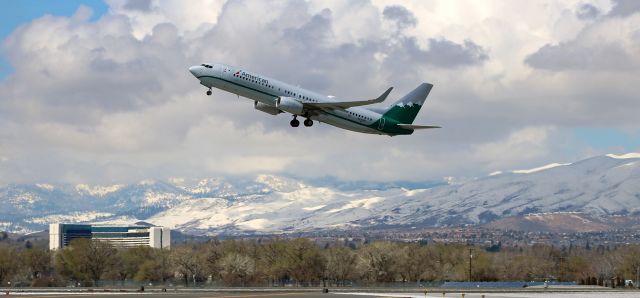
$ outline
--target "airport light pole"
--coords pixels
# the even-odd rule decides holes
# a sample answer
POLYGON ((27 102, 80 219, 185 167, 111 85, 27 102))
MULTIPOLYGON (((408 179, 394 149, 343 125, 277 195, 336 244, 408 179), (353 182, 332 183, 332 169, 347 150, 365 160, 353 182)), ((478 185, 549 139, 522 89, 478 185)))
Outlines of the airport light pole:
POLYGON ((469 248, 469 282, 473 281, 472 280, 472 265, 473 251, 473 247, 469 248))

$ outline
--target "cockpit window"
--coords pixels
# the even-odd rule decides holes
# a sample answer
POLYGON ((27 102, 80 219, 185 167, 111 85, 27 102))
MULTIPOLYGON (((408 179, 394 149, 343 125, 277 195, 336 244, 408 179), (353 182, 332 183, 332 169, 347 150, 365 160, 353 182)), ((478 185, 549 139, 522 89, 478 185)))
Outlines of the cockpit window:
POLYGON ((203 66, 207 68, 212 68, 212 66, 207 64, 201 64, 201 66, 203 66))

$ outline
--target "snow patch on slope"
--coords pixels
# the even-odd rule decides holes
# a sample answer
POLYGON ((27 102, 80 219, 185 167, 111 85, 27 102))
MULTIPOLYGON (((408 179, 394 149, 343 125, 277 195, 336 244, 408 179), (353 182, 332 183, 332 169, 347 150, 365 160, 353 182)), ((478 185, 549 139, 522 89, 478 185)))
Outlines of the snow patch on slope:
POLYGON ((532 169, 522 170, 516 170, 512 171, 512 173, 519 174, 528 174, 542 171, 550 169, 561 166, 567 166, 572 164, 570 163, 554 163, 532 169))
POLYGON ((116 192, 122 188, 124 187, 124 185, 116 184, 118 185, 104 186, 93 186, 93 187, 86 184, 80 184, 76 185, 75 189, 80 193, 88 194, 92 196, 104 196, 111 193, 116 192))
POLYGON ((46 224, 60 222, 71 222, 69 221, 78 222, 86 222, 93 221, 113 216, 113 213, 103 212, 75 212, 68 214, 54 214, 41 217, 36 217, 26 220, 26 222, 34 223, 39 224, 46 224))
POLYGON ((52 191, 54 188, 54 186, 50 184, 36 184, 36 186, 40 188, 48 191, 52 191))
POLYGON ((303 210, 308 211, 313 211, 324 208, 327 205, 317 205, 319 206, 307 207, 303 207, 303 210))
POLYGON ((338 208, 332 209, 326 212, 327 213, 333 213, 344 210, 358 208, 371 209, 372 206, 382 200, 382 198, 376 197, 372 198, 369 198, 357 200, 352 200, 354 201, 349 202, 343 206, 338 208))
POLYGON ((640 153, 629 153, 620 155, 612 154, 607 154, 606 156, 611 158, 618 159, 625 159, 640 158, 640 153))
POLYGON ((258 183, 263 184, 276 191, 284 191, 286 192, 306 187, 307 186, 299 181, 271 175, 258 175, 255 181, 258 183))

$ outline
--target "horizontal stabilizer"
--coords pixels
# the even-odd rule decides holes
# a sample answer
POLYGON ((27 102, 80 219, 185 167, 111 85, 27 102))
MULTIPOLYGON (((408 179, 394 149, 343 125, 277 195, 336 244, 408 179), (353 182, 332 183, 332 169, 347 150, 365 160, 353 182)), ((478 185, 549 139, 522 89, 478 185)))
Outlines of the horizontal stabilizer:
POLYGON ((390 93, 394 87, 390 87, 381 95, 377 98, 368 100, 360 101, 351 101, 333 102, 311 103, 303 103, 307 107, 321 108, 336 109, 346 109, 352 107, 368 105, 383 102, 387 97, 390 93))
POLYGON ((397 124, 400 128, 407 129, 427 129, 442 128, 439 126, 422 125, 404 124, 397 124))

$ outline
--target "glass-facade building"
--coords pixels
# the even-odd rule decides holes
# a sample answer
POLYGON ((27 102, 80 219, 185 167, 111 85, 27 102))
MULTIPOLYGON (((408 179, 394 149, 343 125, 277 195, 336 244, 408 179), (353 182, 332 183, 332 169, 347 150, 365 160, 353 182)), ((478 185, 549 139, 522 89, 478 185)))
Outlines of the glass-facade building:
POLYGON ((104 241, 109 243, 116 247, 121 247, 126 248, 140 246, 147 246, 155 248, 170 249, 170 229, 165 227, 145 226, 132 225, 128 226, 101 225, 81 224, 58 224, 50 224, 49 228, 50 238, 50 250, 56 250, 68 246, 73 239, 84 238, 100 241, 104 241))

